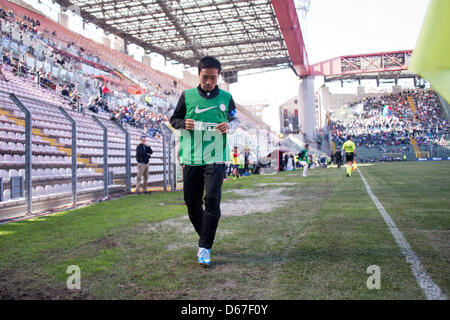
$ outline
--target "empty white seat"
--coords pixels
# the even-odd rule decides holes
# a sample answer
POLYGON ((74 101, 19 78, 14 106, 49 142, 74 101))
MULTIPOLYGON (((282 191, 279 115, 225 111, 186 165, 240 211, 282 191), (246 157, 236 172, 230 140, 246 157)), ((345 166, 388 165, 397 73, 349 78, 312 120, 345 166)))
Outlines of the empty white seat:
POLYGON ((13 154, 12 161, 14 163, 18 163, 16 164, 24 163, 24 159, 23 156, 17 155, 18 154, 14 155, 13 154))
POLYGON ((8 188, 7 190, 4 190, 3 193, 3 197, 4 201, 7 201, 11 199, 11 192, 8 188))
POLYGON ((53 186, 49 185, 46 185, 45 188, 45 193, 48 194, 52 194, 54 190, 53 191, 53 186))
POLYGON ((60 177, 61 176, 60 171, 59 169, 55 168, 52 169, 53 175, 53 176, 58 177, 60 177))
POLYGON ((37 169, 36 174, 37 177, 44 177, 45 175, 45 173, 43 169, 37 169))
POLYGON ((16 145, 16 150, 20 151, 24 151, 25 149, 25 145, 19 142, 17 142, 16 145))
POLYGON ((9 179, 9 172, 8 172, 5 170, 0 170, 0 177, 4 178, 4 180, 7 179, 9 179))
POLYGON ((9 172, 9 177, 15 177, 19 176, 19 172, 18 171, 14 169, 10 169, 9 172))
POLYGON ((36 188, 33 188, 32 195, 35 196, 40 196, 44 194, 45 194, 45 188, 41 186, 37 186, 36 188))
POLYGON ((57 184, 53 186, 54 193, 62 193, 63 191, 61 185, 57 184))
POLYGON ((8 150, 13 151, 17 151, 17 147, 15 143, 12 142, 8 142, 8 150))

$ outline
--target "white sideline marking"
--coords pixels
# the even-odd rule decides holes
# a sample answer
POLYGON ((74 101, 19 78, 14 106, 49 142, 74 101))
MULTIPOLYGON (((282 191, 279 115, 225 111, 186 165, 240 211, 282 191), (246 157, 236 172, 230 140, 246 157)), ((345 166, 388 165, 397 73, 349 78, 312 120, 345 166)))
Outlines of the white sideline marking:
POLYGON ((411 264, 411 270, 423 292, 428 300, 447 300, 447 298, 441 290, 433 281, 424 268, 419 259, 406 240, 399 229, 397 228, 395 223, 386 211, 383 206, 373 193, 369 185, 359 169, 358 167, 357 169, 364 183, 368 193, 380 212, 389 228, 397 243, 400 246, 402 253, 405 257, 407 262, 411 264))

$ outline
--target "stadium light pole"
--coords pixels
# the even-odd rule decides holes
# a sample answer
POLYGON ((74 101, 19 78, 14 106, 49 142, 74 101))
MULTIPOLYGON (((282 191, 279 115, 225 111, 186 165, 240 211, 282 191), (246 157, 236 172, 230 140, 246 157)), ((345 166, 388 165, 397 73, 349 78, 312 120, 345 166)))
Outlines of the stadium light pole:
POLYGON ((76 122, 73 117, 71 117, 68 113, 63 107, 59 106, 58 108, 60 112, 64 115, 65 118, 71 122, 72 130, 72 155, 71 153, 72 161, 72 203, 74 207, 77 205, 77 149, 77 126, 76 122))
POLYGON ((17 98, 15 94, 11 93, 10 92, 9 97, 18 107, 25 115, 25 181, 24 185, 26 202, 27 206, 27 215, 30 215, 32 212, 32 178, 31 174, 32 168, 32 124, 31 113, 29 109, 17 98))
POLYGON ((109 176, 108 167, 108 142, 107 137, 108 139, 107 133, 107 129, 105 125, 94 115, 92 115, 92 119, 103 129, 103 159, 104 179, 104 196, 107 197, 109 196, 108 189, 109 182, 108 180, 109 176))

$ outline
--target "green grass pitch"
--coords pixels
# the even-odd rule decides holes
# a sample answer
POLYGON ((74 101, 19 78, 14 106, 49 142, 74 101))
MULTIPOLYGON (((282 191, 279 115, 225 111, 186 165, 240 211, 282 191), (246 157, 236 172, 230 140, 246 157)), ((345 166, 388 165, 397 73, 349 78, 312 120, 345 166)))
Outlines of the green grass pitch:
MULTIPOLYGON (((252 176, 224 182, 222 202, 227 205, 227 212, 221 217, 212 254, 212 266, 206 270, 196 266, 197 236, 187 217, 182 192, 133 195, 87 207, 0 226, 0 299, 261 299, 426 299, 386 224, 368 194, 358 173, 347 179, 343 168, 312 169, 308 178, 302 178, 300 171, 286 172, 271 176, 252 176), (69 290, 66 285, 69 275, 66 268, 75 264, 81 269, 81 289, 69 290), (380 289, 369 289, 367 267, 377 265, 380 271, 380 289)), ((450 174, 450 161, 427 163, 409 162, 377 164, 359 167, 375 194, 415 252, 428 273, 447 297, 450 292, 450 174)))

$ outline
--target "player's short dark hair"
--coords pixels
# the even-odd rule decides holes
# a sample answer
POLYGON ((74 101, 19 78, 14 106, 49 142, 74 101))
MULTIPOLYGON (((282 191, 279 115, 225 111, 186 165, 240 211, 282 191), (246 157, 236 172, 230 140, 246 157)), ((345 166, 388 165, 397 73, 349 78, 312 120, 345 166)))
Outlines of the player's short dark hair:
POLYGON ((309 147, 309 144, 305 144, 305 148, 309 147))
POLYGON ((347 135, 347 140, 349 140, 353 137, 351 135, 347 135))
POLYGON ((219 60, 211 56, 205 56, 199 61, 198 68, 198 70, 199 74, 201 70, 204 69, 208 69, 210 68, 217 69, 220 76, 221 70, 221 64, 219 60))

